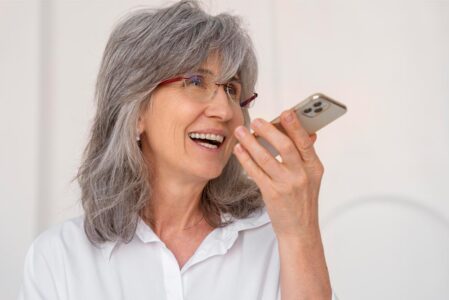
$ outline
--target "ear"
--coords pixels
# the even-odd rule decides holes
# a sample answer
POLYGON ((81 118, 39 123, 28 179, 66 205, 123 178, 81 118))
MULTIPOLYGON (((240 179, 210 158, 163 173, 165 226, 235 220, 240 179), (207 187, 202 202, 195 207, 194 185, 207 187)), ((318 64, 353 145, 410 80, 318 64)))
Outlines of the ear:
POLYGON ((139 116, 137 123, 137 134, 139 135, 143 133, 144 131, 145 118, 143 116, 139 116))
POLYGON ((139 108, 139 112, 136 126, 137 132, 136 134, 140 135, 145 131, 146 117, 147 110, 151 107, 151 102, 147 103, 142 103, 139 108))

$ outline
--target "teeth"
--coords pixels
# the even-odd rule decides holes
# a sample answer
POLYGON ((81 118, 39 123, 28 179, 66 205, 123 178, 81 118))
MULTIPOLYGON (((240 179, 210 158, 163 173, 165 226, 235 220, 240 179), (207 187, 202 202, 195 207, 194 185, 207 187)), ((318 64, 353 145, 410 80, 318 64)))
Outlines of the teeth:
POLYGON ((193 138, 198 138, 212 140, 217 141, 221 143, 223 142, 224 138, 224 136, 213 134, 194 133, 190 133, 189 136, 193 138))

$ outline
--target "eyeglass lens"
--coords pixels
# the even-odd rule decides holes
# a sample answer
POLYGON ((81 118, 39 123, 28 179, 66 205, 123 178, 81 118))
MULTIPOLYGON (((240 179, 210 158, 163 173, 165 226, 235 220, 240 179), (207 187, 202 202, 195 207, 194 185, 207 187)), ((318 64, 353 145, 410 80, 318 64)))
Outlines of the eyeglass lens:
POLYGON ((216 83, 214 79, 210 76, 204 75, 189 75, 184 78, 184 86, 191 97, 196 99, 200 99, 209 100, 214 97, 219 88, 223 88, 227 95, 230 100, 234 103, 239 105, 244 102, 241 99, 241 84, 235 80, 220 84, 216 83))

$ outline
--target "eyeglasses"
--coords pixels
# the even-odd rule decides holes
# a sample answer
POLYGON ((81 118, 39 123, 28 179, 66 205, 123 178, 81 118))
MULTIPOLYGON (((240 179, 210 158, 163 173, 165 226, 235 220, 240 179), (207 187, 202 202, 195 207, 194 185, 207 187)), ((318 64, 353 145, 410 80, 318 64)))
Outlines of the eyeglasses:
POLYGON ((187 96, 194 100, 209 101, 214 97, 220 86, 222 85, 229 99, 233 103, 238 105, 242 108, 249 108, 253 106, 254 100, 258 95, 257 93, 253 93, 250 97, 243 100, 241 99, 242 90, 241 83, 234 79, 224 83, 219 83, 215 82, 213 77, 205 74, 203 75, 196 74, 194 75, 181 76, 165 80, 159 83, 158 86, 169 84, 174 82, 183 81, 183 88, 187 96))

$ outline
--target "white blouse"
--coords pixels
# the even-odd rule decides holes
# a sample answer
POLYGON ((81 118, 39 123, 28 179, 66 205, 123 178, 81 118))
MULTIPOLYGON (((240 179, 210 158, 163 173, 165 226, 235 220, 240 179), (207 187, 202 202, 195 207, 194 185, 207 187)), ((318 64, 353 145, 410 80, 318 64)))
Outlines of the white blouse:
MULTIPOLYGON (((280 265, 277 241, 267 211, 264 209, 244 219, 236 219, 234 223, 223 228, 215 228, 202 242, 194 254, 180 269, 176 258, 149 226, 140 219, 133 240, 127 244, 105 243, 98 247, 90 243, 85 234, 83 226, 83 217, 71 219, 44 232, 32 244, 25 259, 24 278, 18 300, 32 299, 61 300, 121 300, 126 299, 133 300, 148 299, 163 300, 280 300, 280 265)), ((230 214, 222 217, 228 219, 230 214)))

